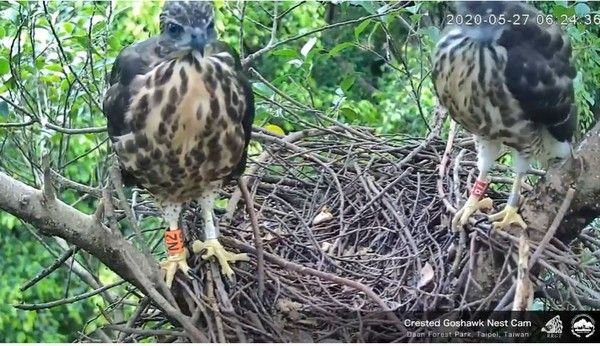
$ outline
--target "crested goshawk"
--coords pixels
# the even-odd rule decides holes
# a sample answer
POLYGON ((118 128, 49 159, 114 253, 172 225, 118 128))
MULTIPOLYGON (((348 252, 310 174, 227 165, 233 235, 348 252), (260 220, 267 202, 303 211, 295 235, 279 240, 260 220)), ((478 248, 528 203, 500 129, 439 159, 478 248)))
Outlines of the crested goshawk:
POLYGON ((501 212, 489 216, 495 227, 503 228, 513 223, 525 229, 526 224, 518 213, 521 183, 533 160, 546 165, 555 159, 568 157, 572 152, 571 142, 577 123, 577 114, 574 97, 573 80, 576 75, 571 56, 571 47, 568 39, 559 26, 548 22, 543 14, 530 5, 518 2, 476 1, 466 2, 457 3, 454 23, 448 27, 437 45, 433 60, 433 79, 436 93, 441 103, 449 112, 452 118, 475 137, 478 154, 478 177, 466 203, 457 213, 452 221, 452 229, 456 230, 464 225, 472 214, 481 208, 491 208, 491 200, 487 198, 480 200, 488 185, 488 174, 503 145, 512 148, 515 154, 513 158, 516 175, 506 207, 501 212))
POLYGON ((148 190, 161 206, 168 228, 165 234, 168 258, 160 265, 166 272, 166 282, 170 286, 178 269, 188 273, 183 235, 178 222, 183 203, 198 199, 204 224, 205 242, 197 241, 193 244, 194 252, 206 251, 204 258, 215 256, 224 274, 230 276, 234 274, 228 262, 247 259, 246 254, 234 254, 226 251, 217 239, 218 233, 213 217, 214 201, 223 183, 240 175, 245 168, 254 112, 254 102, 251 87, 242 70, 238 55, 224 43, 217 41, 214 26, 214 10, 211 3, 198 1, 167 1, 160 15, 160 34, 123 49, 115 61, 103 107, 113 148, 119 159, 122 174, 126 185, 136 184, 148 190))

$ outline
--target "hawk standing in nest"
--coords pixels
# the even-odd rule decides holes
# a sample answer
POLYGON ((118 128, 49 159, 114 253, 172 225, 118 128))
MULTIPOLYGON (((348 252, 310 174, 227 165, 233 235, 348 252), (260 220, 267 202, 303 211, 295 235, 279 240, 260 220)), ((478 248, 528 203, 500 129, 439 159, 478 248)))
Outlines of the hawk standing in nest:
POLYGON ((103 106, 113 147, 119 159, 125 185, 137 184, 147 189, 162 207, 168 226, 165 236, 168 258, 160 265, 166 272, 166 282, 170 286, 177 270, 188 271, 183 235, 178 222, 183 203, 198 199, 204 223, 205 242, 197 241, 193 244, 194 252, 207 251, 203 258, 216 257, 226 277, 234 274, 228 262, 247 260, 246 254, 234 254, 226 251, 217 239, 218 233, 213 217, 213 203, 222 184, 244 172, 254 113, 254 101, 250 85, 243 73, 238 55, 224 43, 216 41, 214 25, 214 10, 211 3, 195 1, 167 1, 160 16, 160 35, 132 45, 124 49, 115 61, 103 106))
POLYGON ((454 120, 475 136, 478 155, 479 176, 466 203, 457 213, 452 222, 453 231, 464 225, 474 212, 483 208, 491 208, 491 199, 480 200, 488 185, 488 174, 503 145, 513 148, 515 154, 513 158, 516 176, 506 207, 501 212, 489 216, 495 227, 503 228, 511 224, 516 224, 525 229, 527 225, 518 213, 521 182, 534 159, 547 165, 552 159, 568 157, 572 151, 570 143, 577 124, 573 84, 576 71, 572 64, 570 43, 558 25, 539 24, 543 15, 531 6, 516 2, 475 1, 458 3, 455 20, 463 24, 450 26, 437 45, 434 57, 433 79, 437 95, 442 105, 446 107, 454 120))

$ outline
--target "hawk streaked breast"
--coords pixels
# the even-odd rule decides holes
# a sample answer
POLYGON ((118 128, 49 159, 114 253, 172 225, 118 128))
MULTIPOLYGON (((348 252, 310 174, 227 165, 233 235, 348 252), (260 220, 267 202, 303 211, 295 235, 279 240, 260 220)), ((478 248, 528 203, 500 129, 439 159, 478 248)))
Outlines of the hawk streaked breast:
POLYGON ((537 160, 547 164, 553 159, 567 157, 571 152, 570 142, 573 136, 577 123, 573 84, 576 72, 571 59, 571 47, 567 37, 558 25, 538 24, 541 13, 533 7, 519 2, 467 1, 458 3, 456 16, 476 18, 480 25, 455 25, 448 27, 437 45, 433 61, 433 77, 436 93, 442 105, 447 108, 452 118, 475 137, 477 143, 479 176, 467 202, 457 213, 451 223, 454 230, 466 223, 470 215, 484 206, 491 207, 491 199, 480 199, 488 184, 487 176, 503 145, 510 147, 514 152, 513 160, 516 176, 508 202, 504 210, 489 217, 497 228, 515 223, 526 229, 526 225, 518 213, 521 181, 529 168, 531 162, 537 160), (529 19, 518 24, 509 22, 509 18, 529 19))
POLYGON ((166 281, 170 286, 177 270, 188 271, 182 233, 178 221, 183 203, 198 198, 202 213, 206 241, 194 243, 194 252, 207 250, 205 257, 215 256, 225 275, 230 276, 233 272, 228 263, 248 258, 243 254, 228 253, 217 240, 218 233, 213 218, 213 203, 221 184, 244 171, 254 112, 254 101, 250 85, 243 73, 239 58, 229 46, 216 40, 212 3, 196 1, 167 1, 160 16, 161 34, 123 49, 115 61, 103 106, 113 147, 119 159, 125 183, 139 185, 147 189, 160 204, 169 227, 165 235, 168 257, 160 266, 166 270, 166 281))

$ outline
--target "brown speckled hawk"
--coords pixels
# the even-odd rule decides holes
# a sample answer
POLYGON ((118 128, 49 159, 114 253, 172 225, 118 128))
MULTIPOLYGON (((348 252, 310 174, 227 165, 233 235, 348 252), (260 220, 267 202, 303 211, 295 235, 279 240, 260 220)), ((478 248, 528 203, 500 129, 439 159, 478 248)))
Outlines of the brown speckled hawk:
POLYGON ((567 157, 571 152, 571 141, 577 124, 573 82, 576 72, 571 60, 571 47, 567 37, 558 25, 540 24, 545 17, 532 6, 518 2, 483 1, 457 2, 457 16, 462 24, 449 26, 438 43, 434 57, 433 79, 437 95, 441 103, 457 123, 474 135, 477 143, 479 176, 464 207, 458 211, 452 222, 453 231, 465 224, 471 214, 483 207, 491 207, 491 199, 480 200, 488 184, 487 176, 503 145, 513 149, 515 153, 513 158, 516 175, 510 196, 504 210, 489 217, 497 228, 514 223, 526 229, 526 224, 518 213, 521 181, 534 160, 547 164, 553 159, 567 157))
POLYGON ((245 168, 247 151, 254 114, 254 101, 250 85, 243 73, 238 55, 225 44, 216 40, 212 3, 195 1, 167 1, 160 16, 160 35, 124 48, 115 61, 110 80, 111 85, 105 96, 103 107, 108 123, 108 130, 114 150, 119 159, 125 184, 136 184, 147 189, 160 204, 169 227, 165 234, 169 258, 160 265, 166 272, 166 282, 170 286, 177 270, 188 271, 182 233, 177 222, 183 203, 198 199, 204 223, 205 241, 192 244, 195 252, 206 251, 204 258, 215 256, 226 276, 234 274, 228 263, 248 258, 243 254, 234 254, 226 251, 217 239, 218 233, 213 217, 213 203, 221 185, 229 179, 241 174, 245 168))

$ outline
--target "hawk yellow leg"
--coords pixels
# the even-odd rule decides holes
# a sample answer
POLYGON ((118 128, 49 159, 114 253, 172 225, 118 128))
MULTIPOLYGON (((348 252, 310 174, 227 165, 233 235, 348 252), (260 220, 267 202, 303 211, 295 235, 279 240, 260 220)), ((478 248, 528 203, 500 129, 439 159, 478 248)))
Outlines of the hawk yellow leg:
POLYGON ((452 230, 456 232, 461 227, 465 225, 468 221, 469 217, 478 211, 483 210, 488 210, 492 208, 493 204, 491 198, 485 198, 480 200, 477 196, 471 195, 463 207, 459 210, 457 212, 453 218, 452 223, 452 230))
POLYGON ((194 242, 192 246, 195 254, 206 250, 206 254, 202 255, 202 259, 208 259, 212 257, 216 258, 221 268, 221 272, 228 278, 233 278, 234 272, 229 263, 234 263, 237 261, 248 261, 249 259, 248 255, 244 253, 237 254, 227 251, 217 239, 210 239, 203 242, 198 240, 194 242))
POLYGON ((489 171, 493 165, 495 158, 497 157, 501 147, 501 143, 496 141, 489 141, 476 136, 477 156, 477 166, 479 170, 479 174, 470 192, 470 195, 466 203, 456 214, 453 218, 451 225, 451 230, 456 233, 467 223, 471 215, 478 211, 492 208, 492 200, 489 198, 482 198, 486 192, 489 182, 487 178, 489 171))
POLYGON ((188 273, 191 270, 187 263, 187 250, 185 249, 183 233, 178 225, 178 220, 182 205, 174 203, 166 203, 162 206, 165 219, 168 222, 169 226, 165 233, 164 237, 167 255, 167 259, 160 263, 160 268, 165 271, 165 281, 168 287, 171 287, 173 281, 177 271, 182 271, 186 276, 191 277, 188 273))
POLYGON ((521 182, 523 175, 522 173, 518 173, 515 178, 513 185, 511 189, 511 193, 508 199, 506 207, 501 211, 488 217, 490 221, 493 221, 494 228, 503 229, 513 224, 517 225, 523 229, 527 229, 527 225, 519 214, 518 212, 518 208, 520 197, 520 190, 521 182))
POLYGON ((200 198, 200 205, 202 212, 202 217, 204 222, 205 240, 204 242, 197 240, 191 245, 195 254, 205 250, 207 252, 201 257, 204 259, 215 258, 220 266, 222 272, 227 278, 232 279, 234 272, 229 264, 238 261, 246 261, 250 258, 245 254, 236 254, 225 250, 218 240, 218 232, 213 219, 213 215, 214 201, 217 195, 214 188, 214 190, 208 192, 200 198))
POLYGON ((494 221, 493 224, 494 228, 498 228, 503 229, 513 224, 516 224, 522 228, 526 230, 527 225, 519 214, 518 211, 518 207, 507 205, 503 210, 499 212, 488 217, 490 221, 494 221))
POLYGON ((178 270, 182 271, 185 275, 189 277, 188 270, 189 272, 190 268, 187 263, 187 251, 176 255, 171 255, 164 261, 160 263, 160 268, 165 271, 165 281, 168 287, 171 287, 176 273, 178 270))

